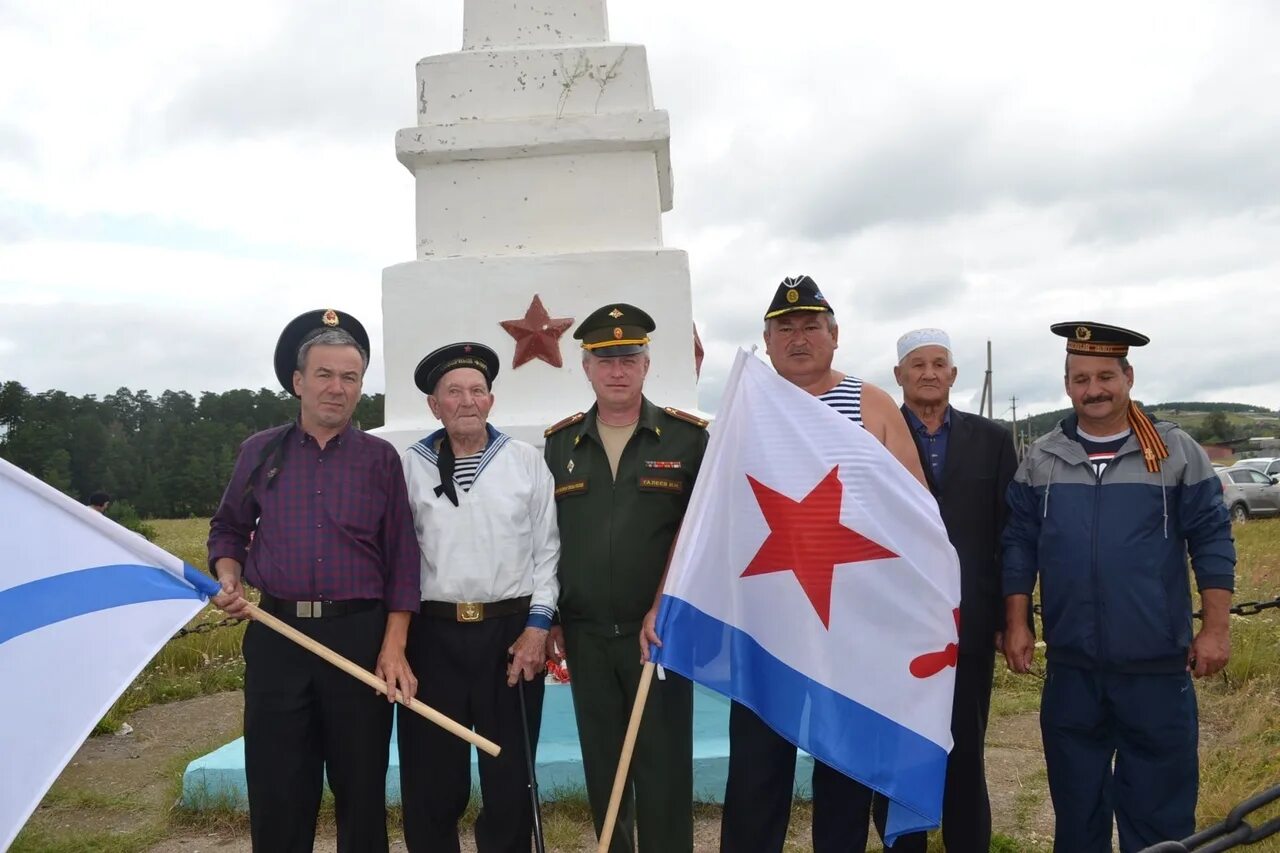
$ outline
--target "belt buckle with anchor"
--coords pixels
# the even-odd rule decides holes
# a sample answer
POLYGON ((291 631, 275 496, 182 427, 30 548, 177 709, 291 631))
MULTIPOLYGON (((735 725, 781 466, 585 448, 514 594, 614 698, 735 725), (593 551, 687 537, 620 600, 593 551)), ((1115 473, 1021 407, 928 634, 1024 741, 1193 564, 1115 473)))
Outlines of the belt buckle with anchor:
POLYGON ((480 622, 484 620, 484 604, 477 602, 458 602, 456 605, 456 620, 461 623, 469 623, 480 622))

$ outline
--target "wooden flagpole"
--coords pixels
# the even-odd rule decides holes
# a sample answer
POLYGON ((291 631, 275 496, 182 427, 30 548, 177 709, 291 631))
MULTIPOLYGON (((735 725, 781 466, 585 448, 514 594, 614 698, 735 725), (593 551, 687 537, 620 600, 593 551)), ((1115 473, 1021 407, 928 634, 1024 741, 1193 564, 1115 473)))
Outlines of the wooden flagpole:
POLYGON ((605 819, 598 844, 598 853, 607 853, 615 827, 622 797, 644 709, 656 666, 651 659, 643 667, 635 701, 625 736, 605 819))
MULTIPOLYGON (((342 670, 385 695, 390 692, 385 681, 274 616, 262 610, 254 603, 247 601, 249 614, 252 618, 310 651, 342 670)), ((405 705, 423 717, 475 746, 491 756, 498 756, 501 750, 498 745, 414 698, 405 705)), ((397 700, 402 699, 404 694, 397 692, 397 700)))

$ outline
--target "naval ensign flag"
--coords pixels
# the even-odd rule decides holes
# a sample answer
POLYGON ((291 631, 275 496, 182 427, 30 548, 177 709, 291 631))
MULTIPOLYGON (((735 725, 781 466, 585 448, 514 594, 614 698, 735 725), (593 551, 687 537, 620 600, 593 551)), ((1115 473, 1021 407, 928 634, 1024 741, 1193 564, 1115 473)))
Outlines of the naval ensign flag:
POLYGON ((0 670, 3 680, 0 705, 0 851, 7 848, 59 773, 105 712, 170 637, 203 607, 207 597, 220 591, 217 582, 154 545, 0 459, 0 670))
POLYGON ((888 837, 939 825, 950 736, 950 721, 958 637, 959 565, 932 496, 868 433, 824 403, 776 375, 758 359, 739 350, 672 560, 657 626, 663 644, 656 661, 754 709, 775 731, 827 764, 889 797, 888 837))

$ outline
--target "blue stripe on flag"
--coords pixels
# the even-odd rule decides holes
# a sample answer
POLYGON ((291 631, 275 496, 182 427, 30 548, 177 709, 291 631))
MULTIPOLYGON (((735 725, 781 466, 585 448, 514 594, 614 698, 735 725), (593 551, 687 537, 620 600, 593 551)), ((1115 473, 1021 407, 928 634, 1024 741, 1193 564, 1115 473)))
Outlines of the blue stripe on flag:
POLYGON ((111 608, 151 601, 182 599, 202 600, 212 583, 215 593, 219 587, 206 574, 198 582, 190 576, 199 572, 195 568, 184 564, 184 575, 201 589, 194 588, 165 569, 143 565, 120 564, 89 568, 43 578, 0 591, 0 644, 21 635, 60 621, 111 608))
POLYGON ((684 600, 664 595, 658 624, 664 647, 655 650, 658 663, 748 706, 782 736, 830 766, 891 798, 886 830, 889 844, 900 834, 938 827, 948 754, 941 746, 779 661, 742 630, 710 616, 684 600))

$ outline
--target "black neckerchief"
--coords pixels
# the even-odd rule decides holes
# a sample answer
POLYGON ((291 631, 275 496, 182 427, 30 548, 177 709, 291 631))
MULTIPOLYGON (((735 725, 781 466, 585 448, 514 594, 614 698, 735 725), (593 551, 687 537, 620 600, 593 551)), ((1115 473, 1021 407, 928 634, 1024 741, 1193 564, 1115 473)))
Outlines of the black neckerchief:
POLYGON ((267 442, 263 447, 256 463, 248 476, 245 489, 242 498, 242 502, 252 496, 259 473, 266 467, 266 491, 273 485, 280 470, 284 454, 285 440, 292 431, 289 427, 295 426, 290 424, 267 442))
POLYGON ((442 438, 440 447, 437 457, 437 463, 441 484, 435 488, 434 492, 437 497, 444 493, 456 508, 459 504, 454 479, 455 457, 447 434, 442 438))

